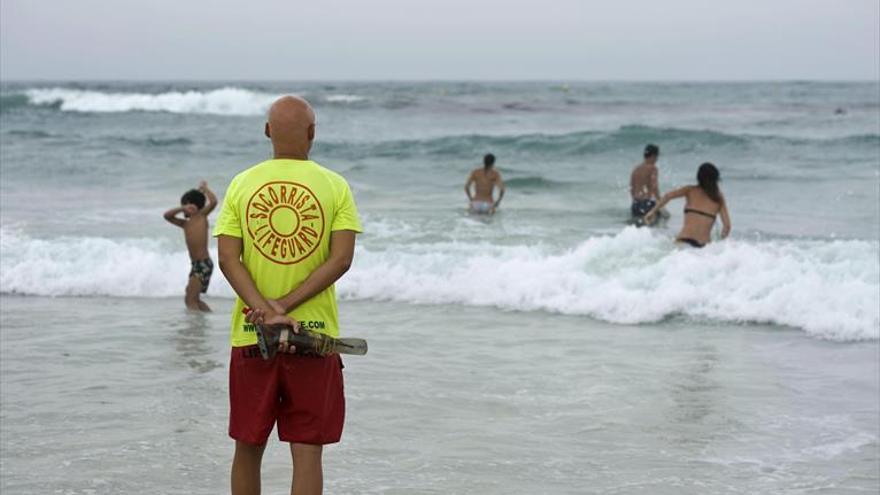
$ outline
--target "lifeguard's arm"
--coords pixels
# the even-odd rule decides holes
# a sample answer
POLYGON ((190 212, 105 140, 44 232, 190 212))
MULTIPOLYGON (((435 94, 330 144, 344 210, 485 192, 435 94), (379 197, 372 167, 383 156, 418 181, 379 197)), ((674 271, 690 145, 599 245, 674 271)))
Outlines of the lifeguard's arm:
POLYGON ((645 215, 646 221, 654 217, 660 209, 661 209, 671 200, 677 198, 685 196, 689 190, 691 186, 686 186, 681 188, 671 191, 662 197, 658 204, 657 204, 645 215))
POLYGON ((723 225, 721 235, 722 239, 727 238, 731 230, 731 222, 726 202, 722 196, 722 200, 720 214, 723 225))
POLYGON ((248 270, 241 261, 242 247, 242 238, 226 235, 217 235, 219 265, 222 272, 236 293, 244 302, 247 307, 264 311, 268 315, 274 315, 275 313, 267 301, 258 290, 248 270))
POLYGON ((496 185, 499 189, 499 198, 495 203, 493 207, 496 208, 500 205, 505 193, 505 186, 500 174, 498 172, 497 178, 496 185))
POLYGON ((165 212, 163 216, 165 220, 172 224, 182 228, 187 221, 177 216, 177 215, 185 210, 182 206, 180 207, 172 208, 165 212))
POLYGON ((464 188, 465 191, 469 201, 472 201, 472 196, 470 190, 471 186, 474 182, 474 174, 475 173, 471 172, 465 185, 464 188))
POLYGON ((340 230, 331 232, 330 245, 330 253, 328 259, 310 274, 298 287, 278 301, 288 313, 330 286, 349 270, 353 259, 356 236, 356 232, 351 230, 340 230))
POLYGON ((206 197, 207 201, 206 205, 202 208, 201 213, 206 216, 210 214, 215 208, 218 202, 215 193, 208 187, 206 182, 202 181, 199 185, 199 189, 206 197))

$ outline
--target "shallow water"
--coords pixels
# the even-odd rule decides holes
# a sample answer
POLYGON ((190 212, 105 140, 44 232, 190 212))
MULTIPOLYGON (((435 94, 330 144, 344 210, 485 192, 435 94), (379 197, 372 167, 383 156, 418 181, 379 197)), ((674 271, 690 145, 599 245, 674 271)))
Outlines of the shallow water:
MULTIPOLYGON (((325 450, 327 493, 439 494, 590 493, 724 494, 729 493, 869 493, 880 488, 878 429, 878 348, 876 342, 841 344, 812 339, 793 329, 670 322, 659 326, 622 326, 539 312, 502 312, 490 309, 346 301, 340 311, 349 335, 368 338, 370 354, 346 359, 347 422, 342 442, 325 450)), ((114 493, 215 494, 226 490, 232 443, 227 437, 227 322, 230 300, 208 299, 217 311, 210 315, 185 314, 177 299, 39 298, 2 297, 2 488, 4 493, 114 493)), ((264 493, 286 493, 290 475, 287 450, 273 438, 266 453, 264 493)))

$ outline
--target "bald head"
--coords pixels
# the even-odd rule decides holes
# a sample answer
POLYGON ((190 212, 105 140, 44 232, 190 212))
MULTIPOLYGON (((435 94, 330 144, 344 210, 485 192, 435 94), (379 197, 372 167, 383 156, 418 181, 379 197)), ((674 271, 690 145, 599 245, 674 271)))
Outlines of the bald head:
POLYGON ((307 159, 315 133, 315 114, 308 102, 304 98, 293 96, 284 96, 275 101, 269 109, 265 132, 272 142, 276 158, 282 158, 307 159))

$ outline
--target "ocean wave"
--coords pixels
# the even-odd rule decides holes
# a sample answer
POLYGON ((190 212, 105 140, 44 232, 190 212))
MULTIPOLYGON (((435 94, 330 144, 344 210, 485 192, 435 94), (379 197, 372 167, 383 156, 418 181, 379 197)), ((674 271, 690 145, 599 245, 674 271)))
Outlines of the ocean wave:
POLYGON ((355 103, 365 101, 368 99, 360 95, 342 94, 332 94, 324 97, 324 101, 331 103, 355 103))
MULTIPOLYGON (((162 112, 186 114, 234 115, 263 115, 278 95, 236 87, 227 87, 206 91, 172 91, 160 93, 120 92, 108 92, 90 89, 55 87, 53 88, 29 88, 20 93, 4 94, 0 102, 5 110, 29 105, 53 108, 68 112, 111 113, 134 112, 162 112)), ((339 93, 316 98, 320 102, 341 105, 360 103, 368 100, 365 96, 339 93)))
MULTIPOLYGON (((792 146, 809 145, 824 147, 831 145, 877 148, 880 144, 880 134, 858 134, 822 139, 796 138, 766 134, 723 132, 713 130, 631 124, 612 130, 589 130, 558 134, 525 134, 496 136, 475 134, 446 136, 432 139, 412 141, 387 141, 370 144, 379 156, 395 155, 434 154, 448 156, 467 156, 490 148, 536 156, 552 152, 556 156, 581 156, 585 154, 627 150, 641 147, 647 142, 657 142, 681 152, 712 148, 732 147, 740 154, 746 147, 770 143, 792 146)), ((113 90, 108 87, 26 87, 25 88, 4 92, 0 97, 0 111, 5 112, 31 106, 56 109, 65 112, 103 113, 148 112, 242 116, 263 115, 278 94, 232 86, 209 90, 170 91, 155 93, 113 90)), ((325 94, 319 92, 308 96, 313 103, 347 107, 352 111, 377 107, 393 110, 408 108, 422 101, 419 97, 391 93, 369 98, 363 95, 339 92, 325 94)), ((345 150, 353 147, 352 153, 363 153, 363 145, 343 143, 323 143, 325 147, 345 150)), ((521 111, 529 107, 518 104, 508 104, 503 106, 509 111, 521 111)))
MULTIPOLYGON (((762 323, 800 328, 811 336, 840 341, 877 340, 880 336, 880 270, 876 241, 770 241, 758 243, 730 239, 699 250, 673 248, 668 239, 643 229, 628 228, 615 235, 593 237, 563 253, 539 246, 506 246, 457 243, 411 244, 388 250, 359 248, 353 268, 338 285, 339 295, 349 299, 382 300, 424 304, 456 304, 522 311, 542 311, 585 316, 621 324, 653 323, 676 317, 713 322, 762 323)), ((186 254, 157 239, 109 239, 93 237, 38 239, 4 228, 0 239, 3 255, 0 270, 0 292, 52 296, 93 296, 160 297, 181 296, 190 264, 186 254)), ((208 295, 232 297, 232 290, 217 272, 208 295)))
POLYGON ((765 136, 732 134, 714 131, 630 125, 621 127, 613 131, 582 131, 558 134, 544 134, 536 133, 512 135, 491 135, 471 134, 448 136, 417 140, 392 140, 368 143, 358 142, 317 142, 317 149, 354 159, 366 156, 378 158, 406 158, 426 156, 449 158, 470 158, 490 150, 520 157, 541 160, 551 157, 582 157, 587 155, 609 152, 626 152, 643 147, 646 142, 661 142, 665 148, 673 148, 681 152, 709 149, 716 153, 726 147, 740 155, 751 147, 766 145, 799 147, 811 146, 815 149, 827 149, 832 146, 851 147, 861 146, 873 153, 880 144, 880 135, 859 135, 828 139, 796 139, 778 136, 765 136))
POLYGON ((376 252, 362 250, 340 293, 348 297, 423 303, 489 306, 518 311, 545 311, 588 316, 615 323, 630 324, 656 322, 678 315, 708 321, 776 324, 801 328, 813 336, 844 341, 880 338, 880 272, 877 243, 857 241, 799 242, 774 241, 757 244, 734 240, 712 245, 703 250, 670 248, 669 240, 644 230, 629 228, 614 236, 593 237, 565 253, 548 253, 534 247, 509 247, 458 245, 430 246, 414 251, 376 252))
POLYGON ((18 93, 14 93, 10 94, 6 94, 0 95, 0 113, 1 113, 15 109, 28 106, 29 102, 27 95, 18 93))
POLYGON ((853 135, 824 140, 829 143, 858 146, 859 145, 866 145, 876 147, 880 147, 880 135, 876 134, 862 134, 858 135, 853 135))
POLYGON ((39 130, 34 130, 12 129, 4 132, 4 134, 21 138, 42 139, 57 137, 61 137, 58 135, 47 132, 39 130))
POLYGON ((98 237, 75 237, 46 240, 34 239, 4 227, 0 232, 0 293, 52 296, 85 296, 162 297, 179 294, 185 281, 189 262, 186 252, 172 252, 159 240, 146 238, 117 240, 98 237), (180 273, 175 273, 171 268, 180 265, 180 273))
POLYGON ((136 111, 225 115, 262 115, 278 96, 234 87, 228 87, 207 91, 174 91, 156 94, 129 92, 107 92, 57 87, 55 88, 34 88, 24 91, 30 105, 55 107, 62 111, 76 112, 115 113, 136 111))
POLYGON ((134 138, 122 136, 113 136, 108 138, 109 140, 130 145, 162 148, 165 147, 183 147, 192 145, 194 143, 191 139, 183 137, 156 137, 134 138))
POLYGON ((487 150, 502 150, 506 153, 515 153, 521 155, 544 155, 551 152, 553 156, 582 154, 582 147, 603 134, 587 131, 559 135, 533 134, 495 136, 474 134, 447 136, 427 139, 411 140, 392 140, 376 142, 358 142, 320 141, 316 143, 317 149, 326 152, 353 158, 368 156, 376 158, 403 158, 424 156, 472 158, 475 154, 480 155, 487 150))
POLYGON ((516 177, 505 180, 504 182, 506 186, 515 189, 552 189, 572 186, 572 183, 556 181, 539 176, 527 176, 525 177, 516 177))
POLYGON ((193 141, 187 138, 182 137, 176 138, 164 138, 150 137, 145 140, 145 143, 150 146, 162 147, 169 146, 185 146, 192 145, 193 141))

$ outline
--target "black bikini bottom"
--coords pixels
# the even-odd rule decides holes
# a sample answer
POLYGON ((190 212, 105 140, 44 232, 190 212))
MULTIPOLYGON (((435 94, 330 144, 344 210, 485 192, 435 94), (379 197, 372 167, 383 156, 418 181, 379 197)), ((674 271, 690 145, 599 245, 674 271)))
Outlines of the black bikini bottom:
POLYGON ((701 243, 698 241, 691 238, 680 238, 676 241, 686 243, 695 248, 701 248, 705 247, 705 244, 701 243))

